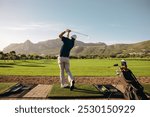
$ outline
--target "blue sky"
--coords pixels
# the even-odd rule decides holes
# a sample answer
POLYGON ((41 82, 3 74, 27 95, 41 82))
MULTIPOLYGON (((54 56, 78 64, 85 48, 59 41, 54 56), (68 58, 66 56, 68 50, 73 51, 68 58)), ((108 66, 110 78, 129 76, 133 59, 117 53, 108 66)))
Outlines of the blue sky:
POLYGON ((123 43, 133 43, 142 41, 146 40, 150 40, 150 0, 0 0, 0 51, 5 47, 11 43, 21 43, 28 39, 35 43, 40 41, 44 41, 49 39, 53 39, 57 38, 59 33, 68 28, 73 30, 87 34, 89 37, 82 36, 77 34, 79 40, 86 42, 105 42, 106 44, 123 43))

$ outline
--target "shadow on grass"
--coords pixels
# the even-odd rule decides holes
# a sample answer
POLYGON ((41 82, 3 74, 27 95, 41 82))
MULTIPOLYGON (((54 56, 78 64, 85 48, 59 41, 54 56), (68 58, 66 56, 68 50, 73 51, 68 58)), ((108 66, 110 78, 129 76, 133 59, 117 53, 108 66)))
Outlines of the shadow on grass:
POLYGON ((13 68, 13 66, 4 65, 0 65, 0 68, 13 68))
POLYGON ((6 65, 16 65, 16 63, 0 63, 0 65, 3 65, 1 66, 6 65))
POLYGON ((80 88, 75 87, 73 91, 74 92, 81 92, 86 93, 90 94, 88 93, 93 94, 99 94, 100 92, 99 91, 95 91, 86 89, 80 88))
POLYGON ((44 67, 46 66, 38 65, 29 64, 27 65, 17 65, 17 66, 30 67, 44 67))

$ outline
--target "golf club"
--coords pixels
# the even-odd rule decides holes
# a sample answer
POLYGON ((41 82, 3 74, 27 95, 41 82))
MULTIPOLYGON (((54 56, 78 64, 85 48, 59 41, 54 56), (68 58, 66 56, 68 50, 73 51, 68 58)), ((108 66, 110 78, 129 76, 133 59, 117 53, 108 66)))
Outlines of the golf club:
POLYGON ((88 36, 87 34, 86 34, 75 31, 72 30, 72 32, 85 36, 89 37, 88 36))
MULTIPOLYGON (((114 66, 118 66, 118 69, 116 71, 116 75, 119 77, 120 74, 119 71, 120 68, 118 64, 114 64, 114 66)), ((118 85, 120 81, 120 78, 117 83, 116 81, 116 83, 114 87, 116 88, 118 85)), ((109 100, 113 92, 111 92, 107 99, 109 100)))
MULTIPOLYGON (((126 84, 124 84, 125 88, 124 87, 125 91, 124 93, 123 93, 126 98, 132 100, 146 100, 148 99, 145 93, 144 94, 144 89, 142 85, 140 84, 135 76, 130 69, 127 68, 127 62, 125 60, 121 60, 121 66, 117 65, 119 64, 114 64, 114 66, 118 66, 118 70, 116 70, 116 72, 118 76, 118 77, 122 78, 118 80, 118 83, 117 81, 114 87, 117 88, 117 87, 119 83, 119 82, 123 80, 126 84)), ((109 100, 113 92, 112 91, 108 97, 108 101, 109 100)))

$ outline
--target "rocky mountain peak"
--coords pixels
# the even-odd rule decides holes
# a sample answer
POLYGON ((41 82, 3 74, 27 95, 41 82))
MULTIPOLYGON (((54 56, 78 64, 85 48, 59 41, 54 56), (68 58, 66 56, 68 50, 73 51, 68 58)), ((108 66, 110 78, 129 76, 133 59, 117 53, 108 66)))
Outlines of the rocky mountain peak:
POLYGON ((23 43, 26 44, 34 44, 29 40, 27 40, 23 43))

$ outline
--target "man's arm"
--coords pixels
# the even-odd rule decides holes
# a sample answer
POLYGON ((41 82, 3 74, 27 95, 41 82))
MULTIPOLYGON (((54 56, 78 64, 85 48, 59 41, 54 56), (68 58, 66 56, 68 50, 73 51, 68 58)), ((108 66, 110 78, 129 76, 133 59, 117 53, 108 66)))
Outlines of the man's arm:
POLYGON ((71 30, 67 29, 67 30, 62 32, 59 36, 61 39, 65 33, 68 32, 67 37, 68 39, 69 37, 69 33, 70 35, 71 30))
POLYGON ((63 36, 66 32, 67 31, 63 31, 59 36, 59 38, 62 38, 63 36))
POLYGON ((70 33, 71 31, 72 30, 68 29, 65 31, 68 32, 67 37, 68 39, 70 37, 70 33))

